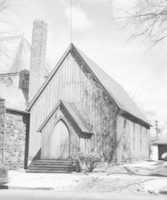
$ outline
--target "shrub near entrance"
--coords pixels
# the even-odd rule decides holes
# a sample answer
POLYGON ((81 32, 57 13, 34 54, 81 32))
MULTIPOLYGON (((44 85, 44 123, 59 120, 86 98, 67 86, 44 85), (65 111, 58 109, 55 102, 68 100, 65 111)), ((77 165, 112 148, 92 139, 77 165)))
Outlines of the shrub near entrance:
POLYGON ((79 153, 78 159, 80 163, 81 169, 84 171, 88 172, 92 172, 96 166, 99 161, 100 163, 100 158, 98 154, 96 153, 87 153, 89 154, 85 153, 79 153))

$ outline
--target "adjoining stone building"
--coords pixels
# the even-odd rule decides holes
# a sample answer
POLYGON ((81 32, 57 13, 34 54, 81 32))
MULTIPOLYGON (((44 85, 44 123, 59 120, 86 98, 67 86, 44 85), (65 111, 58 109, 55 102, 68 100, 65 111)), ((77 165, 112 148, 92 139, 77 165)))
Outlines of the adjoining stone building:
MULTIPOLYGON (((37 55, 34 59, 33 56, 33 49, 30 44, 23 36, 17 35, 16 36, 10 35, 5 35, 0 37, 0 103, 0 162, 2 162, 7 166, 12 169, 23 168, 25 164, 25 158, 27 157, 26 146, 27 137, 29 130, 29 114, 26 110, 29 98, 29 75, 31 63, 31 58, 35 64, 37 55)), ((36 21, 34 24, 34 29, 40 32, 40 26, 44 23, 40 21, 36 21)), ((44 76, 48 73, 45 66, 44 68, 43 75, 44 76)), ((36 45, 34 40, 33 42, 33 47, 36 45)), ((34 86, 30 88, 36 88, 34 86)))
MULTIPOLYGON (((21 93, 26 105, 27 99, 29 102, 27 112, 24 108, 17 110, 19 114, 19 119, 21 122, 22 130, 19 137, 18 130, 11 133, 6 128, 2 128, 5 132, 4 136, 11 138, 8 142, 5 137, 6 147, 13 137, 13 143, 14 155, 19 159, 21 154, 22 162, 26 168, 32 165, 37 160, 41 162, 50 160, 52 166, 54 160, 74 160, 77 156, 79 152, 86 153, 96 152, 100 156, 103 161, 121 163, 121 162, 137 160, 145 160, 149 159, 149 131, 150 125, 144 115, 122 87, 110 77, 96 64, 81 51, 71 44, 59 61, 54 69, 46 77, 46 63, 45 59, 46 51, 47 25, 43 22, 39 21, 35 21, 33 30, 30 65, 28 69, 20 70, 18 76, 20 80, 17 85, 17 88, 21 93), (15 148, 15 137, 20 143, 20 149, 15 148), (29 74, 30 79, 26 78, 29 74), (20 117, 22 113, 23 118, 20 117)), ((6 157, 2 158, 10 164, 10 157, 13 155, 8 153, 6 148, 5 150, 6 157)), ((16 113, 13 113, 13 124, 19 124, 17 121, 16 113)), ((8 105, 5 113, 8 113, 8 105)), ((12 69, 17 69, 17 67, 12 67, 12 69)), ((11 167, 15 167, 13 162, 11 167)))
POLYGON ((16 110, 12 109, 5 106, 5 101, 4 99, 0 99, 0 121, 1 125, 0 132, 0 159, 2 163, 10 169, 14 169, 21 168, 25 167, 25 157, 26 153, 25 149, 26 149, 25 145, 26 137, 28 134, 29 126, 28 128, 29 120, 29 113, 25 112, 26 111, 16 110))
POLYGON ((1 38, 0 44, 1 50, 0 61, 0 162, 1 162, 11 169, 22 168, 24 167, 25 151, 25 146, 26 134, 28 133, 28 129, 29 113, 25 112, 28 101, 29 74, 28 70, 29 66, 30 52, 30 46, 26 39, 20 36, 5 36, 1 38))

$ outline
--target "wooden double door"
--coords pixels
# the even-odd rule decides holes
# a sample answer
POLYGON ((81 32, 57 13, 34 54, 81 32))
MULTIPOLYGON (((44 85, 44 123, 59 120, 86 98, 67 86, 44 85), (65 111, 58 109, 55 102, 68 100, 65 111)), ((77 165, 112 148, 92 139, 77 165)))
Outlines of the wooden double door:
MULTIPOLYGON (((45 147, 47 151, 47 159, 68 159, 70 156, 70 135, 69 130, 67 126, 63 120, 60 120, 56 125, 51 133, 47 142, 47 146, 45 147)), ((46 150, 44 149, 43 149, 44 151, 46 150)))

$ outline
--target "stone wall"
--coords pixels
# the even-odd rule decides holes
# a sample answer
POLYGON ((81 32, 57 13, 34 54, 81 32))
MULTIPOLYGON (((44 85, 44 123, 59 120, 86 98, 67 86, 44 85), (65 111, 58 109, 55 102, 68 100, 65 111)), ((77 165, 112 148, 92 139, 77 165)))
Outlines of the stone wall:
POLYGON ((0 163, 3 163, 4 157, 3 151, 4 147, 4 140, 5 124, 5 103, 4 99, 1 99, 0 97, 0 163))
POLYGON ((5 145, 4 160, 4 164, 10 169, 24 168, 24 164, 25 146, 26 129, 26 125, 24 122, 24 116, 19 114, 14 113, 6 112, 5 121, 5 145))
POLYGON ((25 162, 25 149, 26 133, 28 129, 28 126, 27 113, 26 113, 19 111, 12 110, 5 107, 5 101, 2 99, 0 99, 0 163, 3 163, 7 168, 12 169, 24 168, 25 162))

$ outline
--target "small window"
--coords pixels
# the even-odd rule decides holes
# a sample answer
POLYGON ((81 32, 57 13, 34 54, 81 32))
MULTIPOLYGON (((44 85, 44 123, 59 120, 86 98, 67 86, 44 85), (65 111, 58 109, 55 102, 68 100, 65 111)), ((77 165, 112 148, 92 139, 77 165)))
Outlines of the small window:
POLYGON ((126 128, 126 125, 127 121, 128 120, 124 119, 124 128, 126 128))
POLYGON ((135 127, 135 123, 133 123, 133 149, 135 152, 135 146, 136 136, 135 127))
POLYGON ((142 136, 143 137, 142 131, 142 127, 140 125, 140 151, 141 151, 144 149, 142 148, 143 146, 142 142, 143 140, 142 136))
POLYGON ((135 123, 133 123, 133 132, 135 132, 135 123))

